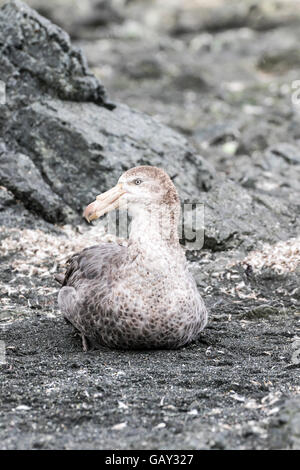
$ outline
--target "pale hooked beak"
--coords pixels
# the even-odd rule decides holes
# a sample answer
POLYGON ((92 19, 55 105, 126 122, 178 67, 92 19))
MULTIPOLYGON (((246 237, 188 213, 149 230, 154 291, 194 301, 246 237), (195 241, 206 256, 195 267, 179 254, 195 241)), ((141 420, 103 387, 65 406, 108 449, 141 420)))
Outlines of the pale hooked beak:
POLYGON ((90 222, 98 218, 110 211, 119 207, 119 200, 122 195, 126 192, 122 187, 122 183, 118 183, 115 187, 97 196, 95 201, 88 205, 84 211, 83 215, 89 223, 90 222))

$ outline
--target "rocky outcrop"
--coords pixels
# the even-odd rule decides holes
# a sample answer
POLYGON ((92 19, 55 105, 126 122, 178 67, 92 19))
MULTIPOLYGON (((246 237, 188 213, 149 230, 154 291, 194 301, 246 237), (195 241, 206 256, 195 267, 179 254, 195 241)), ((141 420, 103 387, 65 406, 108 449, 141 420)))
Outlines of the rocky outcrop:
POLYGON ((163 166, 171 175, 178 174, 177 185, 183 197, 199 195, 199 189, 209 187, 212 174, 211 169, 192 147, 184 137, 149 117, 120 104, 112 105, 107 99, 103 86, 89 71, 81 52, 72 46, 67 34, 19 1, 11 1, 0 10, 1 49, 0 74, 6 85, 7 98, 6 104, 1 106, 2 115, 0 135, 6 143, 7 150, 2 157, 5 165, 0 177, 0 184, 6 185, 17 197, 26 195, 25 206, 50 222, 66 222, 74 219, 75 214, 81 214, 82 207, 97 194, 114 184, 123 171, 135 165, 144 164, 163 166), (29 184, 27 180, 29 168, 34 181, 29 184), (9 178, 8 171, 9 161, 12 161, 9 178), (44 205, 45 199, 50 202, 44 205))
POLYGON ((0 154, 0 180, 5 187, 15 195, 16 199, 21 200, 24 205, 35 212, 39 213, 47 220, 53 223, 57 221, 62 220, 71 215, 67 211, 65 207, 61 205, 60 198, 54 193, 49 185, 45 182, 41 183, 43 180, 41 173, 28 156, 20 153, 12 153, 7 151, 0 154), (27 178, 23 177, 27 174, 27 178))
POLYGON ((255 193, 244 188, 232 181, 219 181, 210 192, 201 195, 201 199, 204 204, 205 212, 204 222, 205 226, 205 240, 204 247, 216 251, 239 247, 248 251, 256 249, 263 243, 275 243, 279 240, 286 240, 292 236, 296 236, 299 230, 299 223, 296 216, 298 209, 296 204, 259 191, 255 193))
MULTIPOLYGON (((205 216, 201 231, 205 230, 204 248, 216 251, 240 248, 250 250, 265 242, 272 243, 296 235, 298 227, 296 215, 298 208, 296 192, 287 191, 289 187, 296 189, 297 174, 299 170, 299 150, 296 144, 278 142, 278 134, 274 134, 272 125, 262 119, 258 127, 255 123, 212 125, 199 131, 197 139, 200 148, 206 149, 207 160, 201 157, 185 137, 147 115, 119 103, 111 104, 102 84, 89 70, 84 57, 80 50, 72 46, 68 34, 19 1, 13 0, 0 10, 0 74, 6 86, 6 103, 1 105, 0 127, 1 149, 0 181, 31 213, 40 215, 46 222, 61 223, 79 221, 83 207, 99 193, 115 184, 121 173, 131 167, 142 164, 162 166, 176 181, 182 200, 204 203, 205 216), (214 162, 213 153, 226 155, 227 151, 236 152, 235 158, 228 161, 234 181, 215 172, 209 160, 214 162), (273 192, 268 192, 270 172, 277 175, 273 192), (264 140, 259 139, 260 132, 264 140)), ((139 65, 133 65, 139 81, 142 70, 139 65)), ((282 136, 286 130, 282 126, 282 136)))
POLYGON ((90 72, 81 51, 71 45, 68 34, 58 27, 39 15, 25 4, 16 0, 3 5, 0 15, 0 25, 1 37, 0 46, 1 50, 0 61, 0 67, 1 79, 6 83, 7 97, 6 104, 12 106, 20 105, 48 97, 58 98, 75 101, 91 101, 109 108, 113 107, 107 101, 103 85, 90 72))

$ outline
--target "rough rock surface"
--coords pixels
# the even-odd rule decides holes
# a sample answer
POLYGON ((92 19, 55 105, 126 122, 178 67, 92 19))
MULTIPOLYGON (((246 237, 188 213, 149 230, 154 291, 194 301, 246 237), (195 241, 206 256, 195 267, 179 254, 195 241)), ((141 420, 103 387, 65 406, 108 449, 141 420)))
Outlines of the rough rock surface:
POLYGON ((204 248, 209 248, 213 250, 221 250, 237 247, 250 251, 258 248, 264 243, 274 243, 279 240, 286 240, 292 236, 296 236, 299 232, 299 221, 296 216, 298 209, 296 202, 283 201, 277 197, 259 192, 253 193, 249 191, 232 181, 220 181, 210 192, 202 195, 201 200, 204 204, 205 212, 205 237, 204 248))
POLYGON ((1 78, 6 84, 8 105, 17 102, 19 106, 23 103, 33 101, 40 95, 58 97, 75 101, 92 101, 104 106, 110 107, 106 100, 104 89, 100 82, 90 73, 81 51, 71 46, 69 37, 65 32, 42 17, 21 2, 15 0, 4 5, 1 11, 0 19, 1 39, 1 60, 0 64, 1 78))
POLYGON ((85 205, 95 198, 97 194, 115 185, 119 177, 125 170, 137 165, 148 164, 159 166, 163 165, 171 175, 178 174, 177 183, 184 197, 195 194, 199 179, 209 182, 209 172, 208 167, 182 136, 145 115, 120 104, 112 112, 92 104, 56 101, 52 100, 41 103, 34 103, 16 112, 8 134, 14 136, 19 145, 32 159, 52 188, 68 206, 80 212, 85 205))
POLYGON ((297 103, 298 55, 300 12, 294 0, 228 1, 135 0, 121 1, 28 0, 30 4, 64 28, 76 39, 74 48, 65 32, 15 0, 0 10, 0 79, 6 82, 7 102, 0 106, 0 338, 6 345, 6 362, 0 366, 1 396, 0 423, 0 447, 6 449, 95 449, 99 448, 204 449, 299 449, 300 277, 299 205, 300 195, 300 109, 297 103), (122 170, 139 163, 163 165, 174 178, 183 199, 204 203, 204 249, 187 251, 188 261, 210 312, 208 325, 196 343, 177 351, 119 352, 104 349, 83 354, 79 340, 57 311, 57 286, 52 274, 62 270, 69 255, 106 237, 101 224, 87 228, 80 220, 81 209, 98 192, 114 184, 122 170), (102 83, 106 85, 115 108, 106 97, 102 83))
POLYGON ((15 195, 16 198, 23 201, 24 205, 35 212, 40 213, 47 220, 54 223, 59 220, 63 220, 68 216, 64 206, 61 206, 61 201, 57 195, 53 192, 47 183, 41 185, 42 177, 40 172, 29 157, 20 153, 12 153, 4 150, 0 157, 0 179, 2 184, 15 195), (26 175, 26 180, 23 176, 26 175))
MULTIPOLYGON (((7 98, 1 122, 1 135, 10 151, 21 152, 32 160, 32 166, 36 167, 35 174, 41 173, 40 186, 36 185, 35 203, 27 199, 27 207, 40 214, 48 221, 57 222, 72 221, 76 212, 81 214, 83 207, 100 192, 115 184, 122 172, 138 164, 162 165, 171 173, 179 173, 177 183, 184 197, 199 193, 198 186, 202 178, 204 186, 209 183, 211 174, 209 168, 184 137, 147 116, 122 105, 112 105, 108 102, 102 85, 89 71, 81 52, 72 46, 67 34, 18 1, 11 1, 0 10, 1 47, 0 74, 6 85, 7 98), (61 206, 66 206, 66 210, 54 211, 51 203, 44 205, 43 211, 36 202, 39 195, 43 201, 44 186, 49 187, 52 200, 59 201, 61 206)), ((17 178, 9 189, 17 195, 23 191, 18 186, 22 181, 27 179, 27 169, 20 165, 17 178)), ((5 184, 5 177, 0 183, 5 184)))
POLYGON ((294 450, 299 450, 300 446, 300 402, 299 397, 288 400, 283 406, 281 411, 277 417, 273 420, 270 427, 272 431, 270 434, 270 444, 271 448, 276 449, 283 449, 288 448, 294 450))

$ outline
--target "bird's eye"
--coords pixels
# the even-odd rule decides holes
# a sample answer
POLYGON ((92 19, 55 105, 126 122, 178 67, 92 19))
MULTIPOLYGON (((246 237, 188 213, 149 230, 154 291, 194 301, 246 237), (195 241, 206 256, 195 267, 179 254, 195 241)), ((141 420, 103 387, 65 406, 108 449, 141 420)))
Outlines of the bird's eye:
POLYGON ((138 178, 134 180, 134 182, 137 186, 138 185, 142 183, 142 180, 138 178))

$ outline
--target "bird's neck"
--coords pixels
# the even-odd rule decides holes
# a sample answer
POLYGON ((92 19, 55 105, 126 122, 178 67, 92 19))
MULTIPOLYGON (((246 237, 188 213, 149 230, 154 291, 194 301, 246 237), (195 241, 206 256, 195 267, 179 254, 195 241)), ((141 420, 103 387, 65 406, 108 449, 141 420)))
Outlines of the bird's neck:
POLYGON ((132 214, 132 219, 130 229, 129 239, 131 244, 137 244, 145 251, 149 251, 154 250, 158 253, 161 249, 165 250, 170 249, 175 249, 180 247, 179 242, 178 231, 179 207, 175 206, 160 206, 155 208, 151 207, 151 210, 145 208, 134 210, 132 214))

